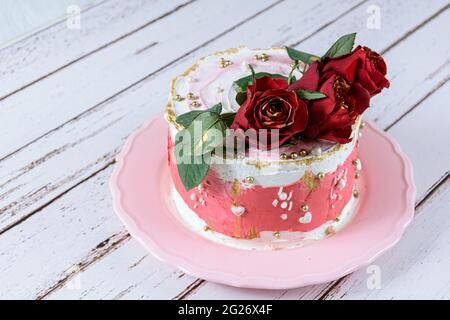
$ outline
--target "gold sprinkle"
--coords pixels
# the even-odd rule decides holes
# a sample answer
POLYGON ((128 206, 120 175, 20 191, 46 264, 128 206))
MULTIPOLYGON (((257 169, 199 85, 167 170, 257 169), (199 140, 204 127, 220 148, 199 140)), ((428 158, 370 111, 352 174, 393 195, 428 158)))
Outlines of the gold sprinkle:
POLYGON ((281 235, 279 231, 277 231, 273 233, 273 236, 278 239, 282 236, 281 235))
POLYGON ((263 54, 256 55, 253 57, 257 60, 265 62, 269 60, 269 56, 265 53, 261 53, 263 54))
POLYGON ((334 230, 333 226, 329 226, 325 231, 326 235, 331 235, 335 234, 335 230, 334 230))
POLYGON ((365 127, 365 123, 363 122, 361 122, 359 128, 362 129, 365 127))
POLYGON ((253 183, 254 181, 254 177, 252 176, 247 176, 245 179, 247 183, 253 183))
POLYGON ((222 68, 224 68, 229 66, 233 63, 229 60, 227 60, 223 58, 220 58, 219 61, 219 66, 222 68))
POLYGON ((361 173, 357 172, 355 174, 355 179, 359 179, 360 178, 360 174, 361 173))
POLYGON ((360 160, 358 159, 356 159, 352 161, 352 164, 355 166, 359 166, 360 164, 360 160))
POLYGON ((178 102, 182 101, 183 99, 184 98, 180 95, 179 94, 175 95, 173 99, 178 102))
POLYGON ((287 155, 285 153, 281 153, 283 154, 280 154, 280 160, 286 160, 287 159, 287 155))
POLYGON ((304 156, 308 155, 308 151, 305 149, 301 149, 299 153, 299 155, 302 157, 306 157, 304 156))
POLYGON ((292 152, 290 155, 290 158, 294 160, 298 158, 298 154, 296 152, 292 152))
POLYGON ((200 103, 196 101, 192 101, 190 105, 193 107, 197 108, 197 107, 201 106, 201 103, 200 103))
POLYGON ((356 198, 360 197, 359 196, 359 191, 355 189, 354 191, 353 189, 353 196, 356 198))
POLYGON ((317 175, 317 178, 321 180, 324 179, 325 175, 323 172, 319 172, 317 175))
POLYGON ((301 209, 303 212, 307 212, 309 210, 309 206, 307 204, 303 204, 301 207, 301 209))
POLYGON ((210 230, 210 227, 207 225, 206 224, 203 228, 204 231, 206 232, 210 230))
POLYGON ((187 94, 187 98, 190 100, 194 100, 197 99, 197 98, 194 93, 190 92, 187 94))

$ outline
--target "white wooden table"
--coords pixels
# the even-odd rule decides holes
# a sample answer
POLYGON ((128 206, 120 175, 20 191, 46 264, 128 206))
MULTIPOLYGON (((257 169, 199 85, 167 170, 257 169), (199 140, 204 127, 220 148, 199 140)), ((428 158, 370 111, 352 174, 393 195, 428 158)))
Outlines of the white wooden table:
POLYGON ((388 0, 382 1, 358 0, 302 1, 286 0, 228 1, 146 0, 105 0, 81 12, 81 29, 68 28, 64 20, 18 41, 0 50, 0 298, 51 299, 157 299, 229 299, 351 299, 450 298, 450 182, 449 178, 450 166, 450 42, 447 34, 450 27, 450 0, 388 0), (162 110, 167 99, 169 80, 205 54, 243 44, 253 47, 293 45, 308 51, 322 52, 341 34, 358 31, 357 41, 383 53, 388 65, 391 88, 375 98, 368 117, 396 138, 413 163, 417 188, 416 217, 399 244, 375 262, 381 273, 381 289, 367 287, 368 271, 364 269, 330 283, 291 290, 268 291, 233 288, 196 279, 152 257, 130 236, 113 213, 108 185, 115 158, 127 137, 148 119, 162 110))

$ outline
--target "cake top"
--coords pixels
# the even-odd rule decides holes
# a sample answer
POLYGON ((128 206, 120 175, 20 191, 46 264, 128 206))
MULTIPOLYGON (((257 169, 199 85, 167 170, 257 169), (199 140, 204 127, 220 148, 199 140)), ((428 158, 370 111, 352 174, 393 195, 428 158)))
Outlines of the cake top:
POLYGON ((348 34, 338 39, 324 55, 309 54, 289 47, 251 50, 245 47, 227 50, 204 58, 172 81, 166 115, 167 120, 173 125, 171 130, 175 144, 177 162, 183 162, 179 169, 201 173, 188 183, 190 187, 206 174, 209 164, 204 159, 206 155, 210 160, 213 153, 228 157, 247 156, 252 150, 263 151, 260 155, 271 158, 275 149, 276 159, 291 160, 308 156, 309 151, 316 149, 327 150, 352 141, 355 126, 360 120, 362 113, 370 106, 370 98, 390 85, 386 77, 386 66, 381 56, 367 47, 359 46, 353 50, 355 34, 348 34), (200 163, 184 165, 188 162, 201 158, 200 163), (284 152, 290 149, 299 151, 288 155, 284 152))
MULTIPOLYGON (((181 75, 173 80, 170 91, 170 107, 173 111, 176 117, 193 110, 207 110, 220 102, 222 105, 222 112, 236 112, 241 107, 236 100, 236 96, 240 89, 235 83, 238 80, 251 75, 250 65, 256 73, 264 72, 272 74, 277 74, 287 77, 292 68, 292 62, 284 48, 257 49, 253 50, 246 47, 240 47, 217 53, 205 57, 201 59, 194 65, 181 75)), ((295 69, 295 75, 297 78, 301 75, 299 71, 295 69)))

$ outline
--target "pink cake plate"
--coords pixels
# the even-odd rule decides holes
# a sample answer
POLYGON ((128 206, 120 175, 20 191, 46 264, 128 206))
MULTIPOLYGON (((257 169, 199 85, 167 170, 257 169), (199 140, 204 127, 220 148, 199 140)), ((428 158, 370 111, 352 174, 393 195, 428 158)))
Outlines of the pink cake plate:
POLYGON ((337 279, 371 263, 381 254, 396 244, 414 215, 415 186, 410 162, 394 140, 368 122, 360 141, 360 157, 363 163, 364 187, 356 215, 346 227, 336 234, 303 247, 272 251, 235 249, 209 240, 190 231, 167 207, 167 197, 171 180, 167 167, 167 140, 168 126, 162 115, 158 115, 144 127, 133 134, 128 140, 118 159, 111 181, 114 209, 133 237, 137 239, 156 257, 171 264, 192 275, 206 280, 239 287, 274 289, 286 289, 327 282, 337 279))

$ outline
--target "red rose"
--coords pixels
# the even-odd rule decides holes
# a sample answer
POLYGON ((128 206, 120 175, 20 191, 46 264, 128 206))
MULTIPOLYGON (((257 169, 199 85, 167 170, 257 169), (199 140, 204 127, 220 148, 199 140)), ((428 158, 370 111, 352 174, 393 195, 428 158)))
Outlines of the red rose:
POLYGON ((364 112, 369 106, 370 96, 369 92, 357 82, 351 83, 339 74, 330 71, 325 73, 319 71, 321 62, 316 62, 311 65, 302 78, 291 85, 289 89, 297 90, 300 88, 321 92, 325 94, 326 98, 310 101, 308 105, 309 121, 308 126, 304 132, 304 136, 312 139, 322 139, 342 143, 349 143, 353 124, 358 116, 364 112))
POLYGON ((385 77, 387 70, 386 64, 381 56, 377 53, 366 47, 358 46, 353 52, 328 60, 323 67, 323 72, 333 71, 344 77, 346 81, 359 83, 373 96, 379 93, 384 88, 388 88, 390 84, 388 80, 385 77))
POLYGON ((287 141, 292 136, 303 131, 306 127, 308 122, 308 112, 306 104, 298 98, 295 92, 287 90, 288 85, 287 81, 281 78, 273 78, 265 76, 257 79, 247 88, 247 99, 239 109, 231 126, 232 129, 253 129, 257 130, 262 129, 269 129, 268 133, 270 138, 270 129, 278 129, 279 133, 280 145, 287 141))
POLYGON ((389 86, 388 80, 384 77, 386 73, 386 66, 381 56, 365 47, 358 47, 351 53, 311 64, 303 76, 289 87, 290 90, 297 90, 301 88, 324 93, 328 97, 318 100, 314 100, 308 103, 309 121, 308 126, 303 135, 313 140, 317 138, 342 143, 349 143, 353 124, 358 116, 362 114, 369 106, 370 97, 378 93, 385 87, 389 86))

